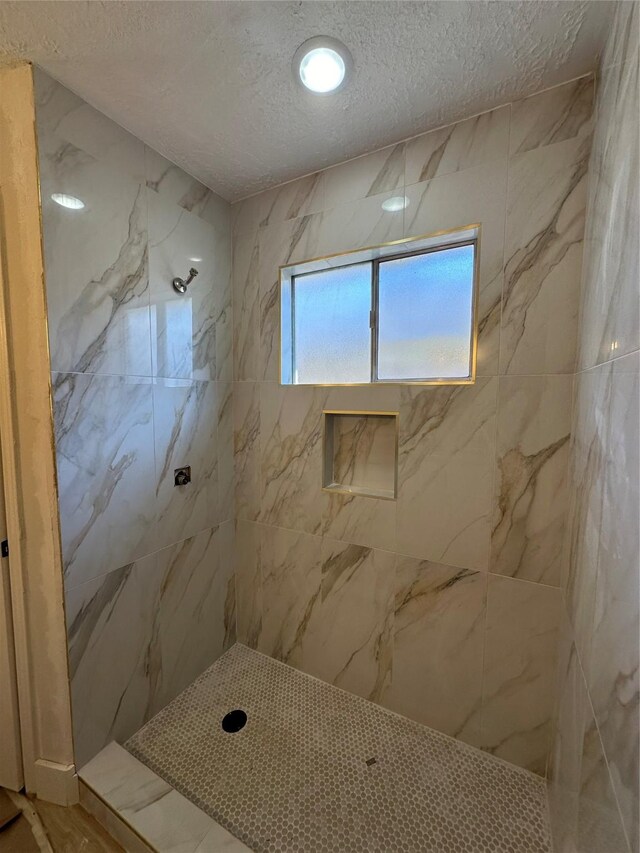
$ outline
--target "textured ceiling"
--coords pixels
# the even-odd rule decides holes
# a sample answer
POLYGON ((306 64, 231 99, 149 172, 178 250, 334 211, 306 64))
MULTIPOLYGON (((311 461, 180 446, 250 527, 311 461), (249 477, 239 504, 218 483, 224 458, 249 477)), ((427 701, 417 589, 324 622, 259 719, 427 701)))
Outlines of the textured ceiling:
POLYGON ((71 89, 225 197, 234 200, 274 185, 593 70, 612 11, 610 3, 530 0, 526 2, 402 2, 382 0, 375 2, 251 2, 170 2, 0 2, 0 59, 28 58, 38 64, 71 89), (351 49, 355 68, 350 85, 334 97, 318 98, 301 91, 292 78, 291 59, 300 43, 318 33, 338 37, 351 49))

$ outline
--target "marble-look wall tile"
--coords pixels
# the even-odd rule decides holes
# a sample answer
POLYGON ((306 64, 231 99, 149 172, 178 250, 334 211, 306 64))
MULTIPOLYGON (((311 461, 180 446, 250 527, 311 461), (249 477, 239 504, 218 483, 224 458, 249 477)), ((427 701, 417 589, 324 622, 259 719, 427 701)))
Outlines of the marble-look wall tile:
POLYGON ((570 82, 517 101, 512 104, 510 143, 509 152, 511 156, 548 145, 577 137, 591 134, 595 84, 592 76, 586 76, 570 82))
POLYGON ((218 463, 218 522, 234 519, 235 494, 234 445, 233 400, 233 382, 217 382, 218 407, 217 412, 217 433, 216 452, 218 463))
POLYGON ((390 709, 476 746, 480 741, 480 729, 487 574, 399 556, 396 568, 393 637, 393 682, 382 700, 390 709))
POLYGON ((234 453, 235 467, 235 505, 236 517, 256 521, 260 513, 260 391, 259 384, 254 382, 234 382, 233 400, 234 453))
POLYGON ((498 408, 496 490, 493 522, 490 570, 495 573, 560 587, 563 540, 567 495, 567 477, 573 377, 569 375, 545 376, 501 377, 499 381, 498 408))
POLYGON ((274 383, 262 383, 260 390, 261 509, 260 521, 282 527, 291 528, 311 533, 319 533, 321 529, 323 504, 322 481, 322 414, 327 393, 323 388, 279 386, 274 383))
POLYGON ((609 392, 606 368, 597 368, 576 376, 575 397, 569 471, 569 486, 570 492, 565 540, 566 562, 566 575, 563 580, 569 614, 573 625, 575 643, 583 665, 588 669, 591 652, 591 641, 599 549, 599 537, 602 515, 602 473, 605 464, 606 440, 604 433, 609 392))
POLYGON ((79 767, 112 740, 124 740, 197 676, 235 640, 233 566, 222 550, 229 546, 229 524, 207 531, 72 589, 67 592, 66 603, 73 702, 76 761, 79 767))
POLYGON ((315 590, 302 642, 302 657, 304 669, 330 683, 371 700, 379 700, 391 683, 393 619, 394 570, 395 554, 349 544, 325 538, 320 545, 321 577, 319 596, 315 590))
POLYGON ((158 552, 158 571, 161 575, 159 610, 157 616, 157 630, 160 644, 161 676, 153 705, 153 713, 157 712, 193 681, 218 657, 235 642, 235 587, 233 573, 232 548, 233 522, 226 522, 158 552))
POLYGON ((638 848, 638 795, 640 736, 640 685, 639 680, 640 592, 638 556, 640 552, 639 524, 640 514, 640 440, 639 423, 640 401, 640 355, 635 353, 611 363, 608 369, 609 386, 605 451, 605 465, 602 471, 602 506, 599 534, 598 563, 590 655, 587 672, 588 688, 616 794, 633 848, 638 848))
POLYGON ((552 833, 555 853, 626 853, 629 849, 600 738, 592 713, 583 673, 575 647, 571 644, 560 685, 559 701, 560 705, 549 786, 549 798, 552 833))
POLYGON ((41 165, 58 163, 61 175, 72 171, 77 157, 99 161, 115 173, 132 178, 135 182, 144 184, 145 177, 144 158, 144 145, 141 141, 37 67, 33 68, 39 153, 41 165))
MULTIPOLYGON (((604 70, 600 80, 589 189, 588 215, 585 239, 585 274, 583 288, 579 365, 582 370, 640 348, 640 298, 638 292, 640 272, 638 247, 634 237, 640 230, 640 156, 637 143, 640 131, 639 71, 637 56, 635 60, 604 70)), ((636 6, 636 3, 623 3, 621 7, 636 6)))
POLYGON ((151 190, 147 190, 149 217, 150 288, 152 305, 152 340, 154 375, 169 378, 216 380, 216 321, 220 292, 230 274, 230 260, 223 241, 217 241, 214 229, 196 216, 151 190), (193 281, 185 294, 176 293, 171 284, 174 277, 186 278, 191 267, 198 269, 199 275, 193 281))
POLYGON ((556 687, 556 709, 554 717, 554 740, 547 769, 550 820, 555 852, 560 853, 569 853, 576 838, 584 725, 584 717, 587 706, 580 666, 567 614, 562 611, 559 636, 556 687))
POLYGON ((78 156, 64 147, 52 163, 41 156, 42 209, 49 330, 52 369, 65 372, 151 375, 151 361, 146 199, 141 185, 88 156, 78 156), (83 210, 73 210, 60 206, 50 198, 54 192, 75 196, 85 203, 83 210))
POLYGON ((400 188, 405 184, 405 143, 399 143, 327 169, 320 174, 324 192, 324 208, 331 208, 361 199, 390 192, 400 188))
POLYGON ((311 614, 320 592, 321 564, 321 538, 266 525, 260 525, 260 568, 262 595, 262 616, 257 648, 262 652, 292 665, 306 668, 303 650, 311 614))
POLYGON ((515 105, 509 105, 293 182, 234 205, 234 447, 237 479, 238 625, 241 640, 335 683, 341 656, 360 642, 360 626, 371 625, 368 645, 398 619, 406 618, 407 649, 396 684, 391 676, 399 654, 392 641, 389 666, 374 668, 370 653, 348 665, 341 685, 438 726, 543 774, 550 742, 555 634, 560 591, 542 584, 560 585, 561 536, 566 500, 563 464, 568 453, 571 376, 528 376, 574 372, 586 158, 589 150, 591 80, 585 78, 515 105), (279 385, 279 266, 402 239, 458 229, 480 224, 477 381, 472 386, 365 388, 284 387, 279 385), (322 491, 322 410, 399 411, 398 500, 394 501, 322 491), (393 600, 384 618, 374 588, 367 588, 362 625, 345 614, 358 612, 364 573, 373 584, 382 552, 394 553, 421 590, 422 575, 415 566, 430 565, 433 580, 425 579, 428 610, 422 622, 422 594, 403 609, 393 600), (323 568, 328 561, 346 567, 329 593, 323 568), (382 202, 404 193, 408 206, 394 215, 383 211, 382 202), (485 634, 486 586, 495 583, 491 629, 485 634), (504 466, 504 521, 493 490, 500 472, 504 466), (425 688, 412 693, 415 667, 423 666, 425 688), (501 407, 497 399, 501 372, 521 375, 504 381, 501 407), (482 669, 486 636, 492 664, 482 669), (517 112, 517 130, 511 134, 512 108, 517 112), (330 636, 322 627, 328 619, 335 626, 330 636), (303 576, 292 555, 309 568, 303 576), (537 461, 533 482, 525 475, 537 461), (441 659, 431 646, 447 649, 441 659), (455 662, 442 669, 447 654, 455 662), (433 681, 443 686, 429 693, 433 681))
POLYGON ((440 128, 409 140, 406 144, 406 177, 405 181, 407 185, 426 181, 438 176, 467 169, 496 160, 504 161, 508 153, 510 106, 504 106, 457 123, 440 128))
POLYGON ((607 41, 601 60, 601 69, 606 70, 615 65, 619 65, 628 62, 638 61, 638 55, 640 35, 640 10, 638 2, 624 2, 617 5, 607 41))
POLYGON ((561 810, 565 777, 572 776, 574 796, 570 822, 556 848, 562 851, 591 851, 601 853, 637 852, 640 848, 639 813, 639 658, 638 637, 640 629, 638 568, 640 500, 640 462, 638 444, 640 314, 638 287, 639 172, 638 53, 638 3, 618 3, 598 76, 593 149, 591 153, 578 364, 570 471, 570 494, 564 584, 574 646, 580 698, 574 719, 560 713, 557 726, 550 802, 552 814, 561 810), (580 744, 568 757, 562 747, 565 743, 580 744))
POLYGON ((506 158, 406 187, 407 207, 405 211, 404 237, 408 238, 451 230, 458 230, 470 225, 480 225, 478 298, 477 307, 478 338, 477 345, 477 372, 480 376, 497 374, 500 339, 500 318, 503 281, 503 264, 507 175, 506 158))
POLYGON ((124 740, 150 718, 161 672, 160 648, 157 638, 156 614, 159 604, 161 577, 158 571, 156 555, 151 555, 67 591, 65 597, 74 724, 75 757, 77 766, 81 766, 112 740, 124 740))
POLYGON ((588 709, 585 713, 586 719, 583 741, 582 764, 581 768, 576 841, 576 849, 585 853, 626 853, 629 849, 634 853, 638 849, 637 843, 630 847, 625 834, 600 735, 594 719, 588 709))
POLYGON ((560 590, 538 584, 489 574, 483 684, 482 730, 482 749, 544 776, 551 737, 551 723, 554 695, 554 684, 561 599, 560 590))
POLYGON ((211 224, 216 226, 218 233, 225 234, 230 237, 231 230, 230 215, 230 204, 218 196, 214 192, 154 150, 145 145, 145 172, 146 186, 177 205, 211 224))
POLYGON ((237 640, 256 650, 260 636, 262 620, 262 592, 260 563, 261 541, 261 528, 259 524, 239 518, 235 521, 235 535, 234 552, 237 619, 237 640))
POLYGON ((54 374, 54 404, 60 514, 66 587, 71 587, 132 562, 152 550, 155 539, 155 485, 151 379, 77 374, 54 374))
POLYGON ((509 162, 509 184, 505 246, 505 265, 500 354, 500 373, 536 374, 547 373, 573 373, 576 360, 579 293, 582 260, 588 157, 591 138, 578 137, 516 155, 509 162))
POLYGON ((322 531, 324 535, 357 545, 393 551, 397 548, 396 530, 398 509, 398 502, 394 500, 379 499, 372 497, 333 493, 322 493, 322 531))
POLYGON ((35 81, 50 339, 52 358, 59 499, 73 675, 74 722, 78 764, 83 762, 112 738, 125 737, 211 663, 235 638, 233 449, 231 227, 230 205, 36 68, 35 81), (193 265, 200 273, 184 297, 173 292, 171 278, 186 275, 193 265), (85 204, 81 210, 67 210, 51 201, 54 191, 79 197, 85 204), (173 471, 184 464, 192 467, 192 483, 187 487, 174 488, 173 471))
POLYGON ((155 541, 157 547, 163 547, 217 524, 222 512, 219 502, 218 420, 219 396, 219 384, 210 382, 190 382, 183 380, 157 380, 153 387, 155 437, 157 529, 155 541), (174 486, 174 470, 185 466, 191 466, 191 482, 184 486, 174 486))
POLYGON ((397 539, 399 552, 423 559, 459 567, 487 570, 489 557, 493 468, 491 461, 495 452, 495 431, 497 378, 484 378, 471 385, 416 388, 404 386, 401 393, 399 449, 397 539))
POLYGON ((320 211, 324 206, 324 191, 321 171, 298 179, 242 200, 232 205, 232 223, 234 240, 266 226, 296 218, 320 211))
POLYGON ((259 285, 258 242, 257 232, 251 236, 235 239, 233 246, 233 269, 232 273, 233 291, 233 378, 237 381, 255 380, 262 377, 260 358, 260 308, 259 285))

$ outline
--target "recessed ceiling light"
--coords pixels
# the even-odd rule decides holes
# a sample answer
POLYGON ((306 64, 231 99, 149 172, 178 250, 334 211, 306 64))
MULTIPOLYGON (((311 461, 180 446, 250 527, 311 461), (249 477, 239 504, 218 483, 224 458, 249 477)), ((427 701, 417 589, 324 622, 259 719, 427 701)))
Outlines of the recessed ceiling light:
POLYGON ((409 204, 409 199, 405 196, 395 196, 389 198, 382 202, 381 208, 388 212, 398 212, 405 209, 409 204))
POLYGON ((200 257, 191 257, 189 258, 190 262, 197 263, 202 262, 202 258, 200 257))
POLYGON ((293 70, 296 80, 312 93, 323 95, 334 93, 341 89, 346 83, 352 64, 351 56, 347 48, 336 39, 326 36, 318 36, 305 41, 296 51, 293 61, 293 70))
POLYGON ((66 208, 73 210, 79 210, 85 208, 85 203, 77 197, 61 193, 53 193, 50 198, 58 204, 66 208))

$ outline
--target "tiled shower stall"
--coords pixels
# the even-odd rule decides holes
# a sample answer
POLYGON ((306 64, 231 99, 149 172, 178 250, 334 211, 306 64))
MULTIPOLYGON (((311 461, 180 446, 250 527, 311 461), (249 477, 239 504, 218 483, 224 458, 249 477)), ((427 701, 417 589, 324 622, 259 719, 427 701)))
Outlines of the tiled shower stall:
MULTIPOLYGON (((262 193, 232 206, 37 69, 35 75, 46 277, 76 755, 80 767, 113 741, 125 742, 237 641, 303 672, 548 779, 554 839, 558 850, 635 851, 638 847, 637 781, 638 695, 637 484, 629 474, 637 460, 638 353, 637 290, 638 79, 637 4, 620 4, 600 71, 262 193), (279 383, 279 266, 474 225, 480 225, 477 376, 473 385, 335 387, 286 386, 279 383), (323 491, 324 412, 397 413, 397 498, 323 491), (80 216, 51 203, 52 192, 81 197, 87 204, 80 216), (194 266, 200 271, 185 297, 170 282, 194 266), (174 470, 190 465, 190 486, 174 488, 174 470), (381 204, 400 195, 407 205, 387 212, 381 204)), ((355 463, 366 471, 376 437, 355 428, 343 436, 355 463)))

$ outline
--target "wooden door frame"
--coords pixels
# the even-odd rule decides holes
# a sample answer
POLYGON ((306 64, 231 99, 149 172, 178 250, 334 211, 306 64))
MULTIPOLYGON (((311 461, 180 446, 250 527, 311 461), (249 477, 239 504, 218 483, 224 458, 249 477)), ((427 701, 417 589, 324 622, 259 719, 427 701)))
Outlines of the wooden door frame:
POLYGON ((26 790, 42 798, 65 805, 78 801, 78 788, 74 762, 57 489, 41 225, 40 197, 32 68, 27 62, 8 68, 0 68, 0 242, 3 248, 0 275, 0 430, 10 558, 10 580, 24 776, 26 790))

